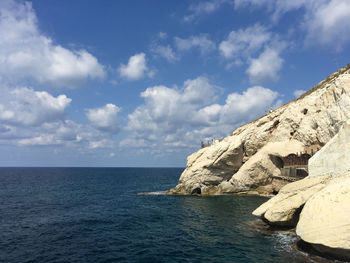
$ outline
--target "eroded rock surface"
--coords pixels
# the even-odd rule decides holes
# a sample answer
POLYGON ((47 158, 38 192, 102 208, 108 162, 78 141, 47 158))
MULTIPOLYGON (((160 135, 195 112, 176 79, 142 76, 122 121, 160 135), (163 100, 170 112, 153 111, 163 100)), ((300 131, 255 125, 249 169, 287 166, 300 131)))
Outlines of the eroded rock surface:
POLYGON ((311 197, 306 203, 300 215, 300 218, 296 230, 297 235, 299 236, 305 241, 312 244, 315 249, 322 253, 332 254, 338 256, 350 259, 350 183, 350 173, 347 173, 332 180, 329 184, 316 194, 311 197))
POLYGON ((328 174, 334 176, 340 175, 345 173, 350 170, 350 150, 350 121, 344 122, 344 124, 338 134, 337 134, 318 152, 309 161, 308 168, 309 166, 309 177, 324 175, 322 174, 328 174))
POLYGON ((296 233, 303 241, 308 243, 315 249, 321 253, 326 255, 330 255, 342 259, 350 260, 350 162, 350 151, 348 150, 350 145, 350 119, 340 129, 339 133, 335 136, 316 154, 310 160, 310 175, 304 179, 287 185, 275 196, 255 210, 253 214, 262 218, 271 225, 284 226, 296 226, 296 233))
POLYGON ((324 146, 337 132, 344 122, 350 118, 350 64, 330 76, 298 99, 279 108, 255 121, 236 129, 232 134, 224 139, 189 156, 187 160, 187 167, 182 174, 176 187, 167 192, 171 194, 189 194, 200 189, 202 195, 211 194, 249 192, 247 193, 268 194, 278 192, 288 181, 281 177, 281 161, 280 157, 286 154, 299 152, 303 150, 305 146, 314 145, 324 146))
POLYGON ((313 177, 307 177, 299 181, 292 183, 288 184, 282 188, 278 194, 263 204, 254 211, 253 210, 253 215, 261 217, 266 220, 272 225, 289 226, 296 226, 300 210, 309 198, 321 190, 326 186, 329 181, 331 177, 327 175, 323 176, 313 177))

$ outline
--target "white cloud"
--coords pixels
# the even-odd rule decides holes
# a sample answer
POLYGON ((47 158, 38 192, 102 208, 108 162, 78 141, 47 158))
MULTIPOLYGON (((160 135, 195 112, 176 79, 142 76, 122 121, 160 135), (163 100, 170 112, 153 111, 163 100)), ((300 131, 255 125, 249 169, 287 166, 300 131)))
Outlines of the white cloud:
POLYGON ((301 9, 304 11, 304 16, 299 25, 306 34, 305 38, 308 45, 313 46, 316 44, 326 45, 340 50, 350 39, 350 35, 348 33, 350 29, 350 1, 346 0, 296 0, 292 1, 278 0, 235 0, 235 9, 247 7, 250 8, 263 8, 272 14, 272 21, 276 23, 285 13, 301 9))
POLYGON ((296 98, 300 97, 300 96, 306 92, 306 90, 294 90, 293 94, 295 97, 296 98))
POLYGON ((296 9, 305 4, 306 1, 314 1, 312 0, 296 0, 292 1, 276 0, 234 0, 234 5, 235 9, 244 8, 262 8, 260 7, 266 8, 267 11, 275 13, 277 12, 281 12, 285 11, 286 12, 291 10, 296 9))
POLYGON ((146 57, 144 53, 139 53, 130 57, 127 65, 121 64, 118 70, 119 70, 120 76, 129 80, 137 80, 143 77, 148 70, 148 68, 146 64, 146 57))
POLYGON ((166 39, 168 35, 167 34, 166 32, 159 32, 158 34, 158 38, 161 39, 166 39))
POLYGON ((189 10, 190 10, 190 14, 184 17, 184 21, 189 22, 201 15, 210 14, 218 10, 223 4, 228 3, 232 3, 232 1, 230 0, 211 0, 207 1, 201 1, 195 4, 190 5, 189 10))
POLYGON ((141 93, 141 97, 145 99, 145 104, 137 108, 133 113, 129 115, 129 120, 128 129, 135 130, 155 131, 160 127, 156 124, 161 122, 162 129, 167 130, 176 129, 176 126, 180 123, 184 123, 190 125, 197 125, 205 120, 198 118, 201 116, 193 116, 192 114, 197 107, 211 103, 216 99, 215 92, 217 87, 209 83, 208 79, 204 77, 200 77, 193 80, 189 80, 185 81, 183 90, 174 89, 163 86, 157 86, 147 89, 141 93))
POLYGON ((88 78, 102 78, 106 75, 103 66, 99 64, 98 60, 92 55, 85 50, 69 50, 59 45, 55 45, 51 39, 40 32, 37 23, 37 18, 30 2, 19 3, 11 0, 5 0, 0 6, 0 72, 2 79, 11 82, 16 82, 30 78, 40 83, 48 83, 55 86, 75 87, 88 78))
POLYGON ((307 43, 312 46, 315 41, 323 45, 333 46, 337 49, 341 49, 345 43, 347 43, 350 39, 350 1, 346 0, 332 0, 320 5, 313 9, 309 8, 307 12, 305 20, 303 25, 306 29, 307 33, 307 43))
MULTIPOLYGON (((94 129, 89 125, 81 125, 69 120, 65 120, 66 110, 72 100, 65 95, 54 96, 45 91, 35 91, 29 88, 13 88, 11 89, 1 86, 0 109, 0 144, 9 144, 21 146, 41 146, 50 145, 86 148, 92 149, 90 142, 95 142, 103 140, 106 134, 94 129)), ((107 105, 101 110, 105 110, 106 114, 104 115, 98 110, 92 112, 92 117, 102 117, 93 124, 96 128, 110 132, 116 132, 118 128, 115 117, 119 108, 113 105, 107 105)))
POLYGON ((106 134, 100 132, 94 129, 89 125, 82 125, 69 120, 59 120, 57 121, 44 123, 38 126, 25 126, 27 127, 5 125, 4 129, 0 129, 0 144, 10 144, 24 147, 41 146, 61 146, 68 147, 77 151, 81 154, 83 154, 99 148, 112 148, 114 143, 112 140, 105 136, 106 134))
POLYGON ((151 49, 152 52, 157 56, 162 57, 166 59, 170 62, 174 62, 178 60, 178 58, 175 53, 173 49, 172 49, 170 45, 154 45, 151 49))
POLYGON ((186 51, 191 49, 195 47, 199 48, 202 54, 206 53, 215 49, 216 47, 215 43, 211 40, 209 39, 208 35, 204 34, 203 34, 196 36, 192 36, 186 39, 175 37, 175 44, 178 50, 182 51, 186 51))
POLYGON ((131 136, 120 142, 120 147, 135 147, 152 149, 153 150, 158 147, 165 149, 187 148, 198 147, 200 140, 210 137, 218 137, 227 135, 234 127, 259 116, 273 106, 279 93, 259 86, 252 87, 241 93, 233 93, 228 95, 224 104, 220 104, 216 103, 216 95, 219 89, 203 77, 199 77, 193 80, 186 80, 182 89, 157 86, 147 89, 140 94, 146 102, 134 110, 136 111, 128 115, 129 120, 127 129, 131 131, 131 136))
POLYGON ((276 82, 278 79, 278 73, 282 67, 283 63, 283 59, 280 56, 278 50, 266 48, 262 54, 256 59, 251 59, 250 64, 246 72, 248 73, 251 83, 260 83, 271 80, 276 82))
POLYGON ((236 9, 245 7, 250 9, 255 8, 263 8, 272 14, 271 18, 273 22, 277 22, 281 16, 288 12, 294 11, 305 7, 312 8, 329 0, 295 0, 291 1, 279 0, 235 0, 234 5, 236 9))
POLYGON ((48 92, 42 91, 41 92, 26 88, 18 88, 11 90, 3 88, 2 91, 2 96, 0 99, 0 123, 23 126, 36 126, 46 122, 50 122, 63 119, 66 109, 72 100, 65 95, 61 95, 54 97, 50 94, 48 92))
POLYGON ((18 141, 18 145, 24 146, 43 145, 56 145, 61 143, 55 139, 53 134, 44 134, 39 136, 31 138, 22 139, 18 141))
POLYGON ((278 80, 278 73, 283 65, 283 60, 280 56, 280 54, 286 46, 285 42, 279 40, 279 36, 269 31, 264 27, 258 24, 231 32, 226 39, 219 44, 219 49, 224 58, 233 62, 229 63, 226 68, 230 69, 234 65, 239 66, 249 64, 246 72, 249 76, 251 84, 260 84, 267 81, 274 81, 278 80))
POLYGON ((102 131, 110 132, 111 133, 115 133, 119 131, 119 124, 117 119, 117 115, 120 110, 120 108, 113 104, 107 104, 103 107, 91 109, 88 109, 86 113, 87 117, 94 127, 102 131))
POLYGON ((105 148, 112 148, 113 146, 113 142, 109 140, 105 139, 100 139, 102 140, 94 141, 90 141, 89 143, 89 147, 90 149, 105 148))
POLYGON ((9 125, 5 124, 4 126, 8 129, 2 129, 0 132, 0 144, 13 144, 21 146, 33 146, 56 145, 62 145, 71 146, 79 144, 82 140, 83 136, 86 137, 85 133, 89 128, 68 120, 59 120, 51 122, 46 122, 36 126, 16 126, 15 124, 9 125))
POLYGON ((235 31, 230 32, 226 40, 222 41, 219 46, 219 50, 224 57, 228 59, 235 58, 239 58, 243 56, 248 57, 260 49, 266 44, 272 40, 272 33, 270 32, 264 27, 258 24, 256 25, 235 31))

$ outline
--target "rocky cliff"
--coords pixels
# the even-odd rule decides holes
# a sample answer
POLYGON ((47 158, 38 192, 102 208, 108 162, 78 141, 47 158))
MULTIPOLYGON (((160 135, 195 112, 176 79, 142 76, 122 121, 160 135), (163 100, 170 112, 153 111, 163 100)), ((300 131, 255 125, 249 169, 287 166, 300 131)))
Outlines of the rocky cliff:
POLYGON ((168 191, 169 194, 197 194, 246 193, 269 194, 278 192, 282 186, 289 182, 282 176, 281 171, 283 164, 282 157, 291 153, 302 152, 306 146, 315 145, 322 147, 337 133, 342 125, 350 116, 350 63, 348 65, 334 73, 297 99, 269 113, 255 121, 238 128, 229 136, 224 139, 189 156, 187 160, 187 167, 182 174, 176 187, 168 191))
POLYGON ((350 154, 349 150, 350 144, 350 119, 341 128, 338 134, 331 139, 325 146, 310 159, 309 165, 310 175, 304 179, 284 186, 277 195, 270 199, 255 210, 253 214, 260 217, 271 225, 296 227, 296 234, 304 241, 310 244, 314 249, 323 254, 330 255, 341 259, 350 260, 350 206, 349 202, 350 196, 350 154))

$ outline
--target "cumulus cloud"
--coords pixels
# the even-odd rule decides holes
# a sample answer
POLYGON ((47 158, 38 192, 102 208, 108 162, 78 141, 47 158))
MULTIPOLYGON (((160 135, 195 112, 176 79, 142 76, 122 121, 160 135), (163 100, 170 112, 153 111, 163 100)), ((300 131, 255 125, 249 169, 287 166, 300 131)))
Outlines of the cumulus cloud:
POLYGON ((59 45, 54 44, 50 38, 41 33, 38 27, 37 18, 30 2, 24 2, 20 3, 12 0, 4 0, 0 5, 0 72, 2 79, 11 82, 16 82, 30 78, 40 83, 49 83, 54 86, 75 87, 88 78, 102 78, 106 75, 104 69, 95 57, 85 50, 70 50, 59 45))
POLYGON ((65 95, 60 95, 56 97, 53 96, 47 92, 43 91, 37 91, 27 88, 17 88, 10 90, 3 88, 2 91, 2 96, 0 99, 0 122, 2 123, 20 126, 32 126, 39 125, 46 122, 50 122, 63 119, 65 112, 71 101, 72 100, 65 95))
POLYGON ((278 80, 278 73, 282 67, 283 63, 283 59, 280 56, 278 50, 274 49, 266 48, 262 54, 256 59, 251 59, 250 64, 246 72, 248 73, 251 83, 261 83, 267 80, 271 80, 276 81, 278 80))
POLYGON ((99 108, 89 109, 88 108, 87 113, 86 112, 87 117, 94 127, 102 131, 113 133, 115 133, 119 131, 119 124, 117 120, 117 115, 120 110, 120 108, 113 104, 107 104, 104 106, 99 108))
MULTIPOLYGON (((69 120, 65 120, 66 111, 72 100, 63 94, 54 96, 45 91, 35 91, 29 88, 8 88, 1 85, 0 110, 0 144, 11 144, 21 146, 61 146, 89 148, 93 149, 90 142, 95 142, 100 141, 106 137, 104 133, 99 131, 117 132, 118 126, 115 119, 116 112, 120 109, 113 105, 107 105, 100 111, 97 109, 91 111, 92 124, 99 130, 93 129, 91 125, 82 125, 69 120), (100 117, 99 121, 92 118, 94 118, 100 117)), ((95 148, 103 147, 101 146, 95 148)))
POLYGON ((81 141, 81 137, 87 129, 85 126, 84 130, 81 125, 69 120, 65 120, 66 111, 72 100, 63 94, 54 96, 45 91, 35 91, 29 88, 14 88, 10 89, 1 85, 0 110, 0 144, 13 144, 22 146, 45 145, 71 145, 81 141))
POLYGON ((148 68, 146 64, 146 55, 143 53, 139 53, 130 57, 127 65, 123 64, 120 65, 119 69, 118 69, 121 76, 122 77, 129 80, 137 80, 145 76, 145 74, 148 70, 148 68))
POLYGON ((229 69, 232 65, 242 66, 240 65, 249 64, 246 72, 249 76, 250 82, 254 84, 260 84, 267 81, 274 81, 278 80, 278 73, 283 65, 283 60, 280 55, 286 45, 286 43, 280 40, 278 36, 259 24, 254 24, 256 25, 230 32, 227 38, 220 43, 219 49, 223 57, 231 62, 228 66, 229 69))
POLYGON ((0 144, 13 144, 21 146, 34 146, 57 145, 62 145, 71 146, 79 144, 82 140, 83 137, 89 137, 84 135, 88 128, 78 124, 72 121, 66 120, 58 120, 51 122, 46 122, 36 126, 17 126, 14 124, 4 124, 7 130, 4 129, 0 130, 0 144))
POLYGON ((195 79, 185 81, 183 88, 169 88, 165 86, 157 86, 146 89, 140 96, 146 101, 128 116, 129 120, 127 127, 132 133, 131 137, 127 138, 120 143, 120 147, 133 147, 152 148, 159 147, 180 148, 188 148, 197 147, 200 140, 206 138, 224 136, 233 130, 234 127, 257 117, 274 105, 275 100, 278 96, 277 92, 258 86, 252 87, 241 93, 232 93, 228 95, 224 104, 217 103, 216 95, 220 89, 216 86, 212 84, 204 77, 199 77, 195 79))
POLYGON ((264 27, 258 24, 252 26, 245 29, 240 29, 236 31, 231 31, 228 36, 227 39, 222 41, 219 46, 219 50, 224 57, 228 59, 235 58, 239 58, 243 56, 248 57, 252 54, 260 49, 266 44, 271 41, 272 37, 272 33, 270 32, 264 27))
POLYGON ((200 34, 202 35, 194 36, 190 36, 190 37, 186 39, 177 37, 175 37, 175 44, 178 50, 182 51, 186 51, 191 49, 195 47, 199 48, 202 54, 206 53, 215 49, 216 47, 215 43, 211 40, 210 40, 208 35, 204 34, 200 34))
POLYGON ((305 20, 303 25, 307 32, 307 42, 310 46, 316 41, 323 45, 335 46, 336 49, 341 49, 344 44, 350 40, 350 34, 349 36, 350 28, 350 1, 346 0, 332 0, 320 5, 313 9, 309 8, 307 12, 305 20))
POLYGON ((189 115, 192 115, 198 107, 212 102, 215 98, 215 91, 217 87, 209 83, 208 79, 204 77, 200 77, 193 80, 189 80, 185 81, 184 88, 180 90, 163 86, 157 86, 148 88, 143 92, 141 93, 141 97, 145 99, 145 104, 137 108, 129 117, 128 129, 131 130, 157 131, 161 124, 163 130, 169 130, 176 129, 176 125, 185 123, 193 126, 198 125, 205 120, 201 119, 200 116, 193 116, 189 119, 189 115))

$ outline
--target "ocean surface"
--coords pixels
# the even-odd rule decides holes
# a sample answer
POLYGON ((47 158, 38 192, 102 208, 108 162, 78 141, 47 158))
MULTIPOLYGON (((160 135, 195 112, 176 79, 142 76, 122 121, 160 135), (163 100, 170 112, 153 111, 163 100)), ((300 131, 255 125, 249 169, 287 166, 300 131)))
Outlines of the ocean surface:
POLYGON ((31 262, 35 263, 66 262, 196 262, 260 262, 282 263, 305 262, 305 259, 290 247, 294 238, 281 234, 265 235, 248 226, 247 222, 255 219, 250 213, 267 199, 262 197, 217 196, 211 197, 152 195, 137 195, 142 192, 154 192, 168 189, 175 186, 183 169, 171 168, 0 168, 0 262, 31 262))

